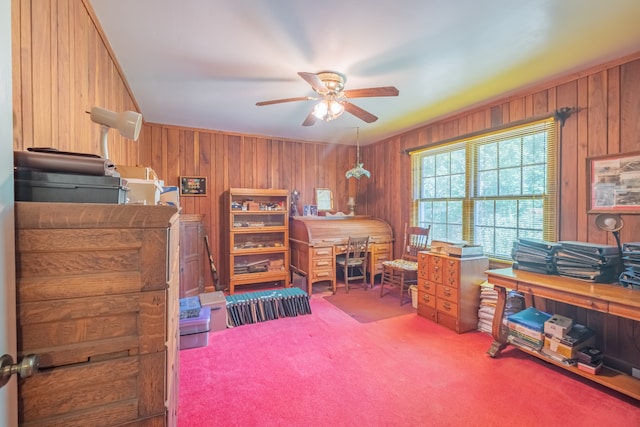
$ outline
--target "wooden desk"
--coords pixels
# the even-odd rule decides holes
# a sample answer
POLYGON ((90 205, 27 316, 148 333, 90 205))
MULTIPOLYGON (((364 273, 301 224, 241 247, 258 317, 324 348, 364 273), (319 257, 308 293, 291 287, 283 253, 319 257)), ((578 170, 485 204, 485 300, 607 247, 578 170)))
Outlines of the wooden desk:
POLYGON ((374 219, 367 216, 343 217, 298 217, 290 217, 289 225, 290 259, 290 269, 306 277, 308 294, 312 295, 312 285, 317 282, 328 281, 335 287, 336 277, 335 256, 346 251, 345 247, 349 236, 370 236, 369 256, 367 271, 372 283, 376 275, 382 273, 382 262, 391 259, 393 236, 389 224, 380 219, 374 219))
MULTIPOLYGON (((561 302, 633 320, 640 321, 640 292, 612 284, 597 284, 561 276, 546 275, 508 269, 487 270, 488 280, 494 287, 498 294, 498 300, 492 326, 492 333, 494 341, 488 351, 490 356, 495 357, 508 345, 506 338, 506 330, 502 327, 506 298, 506 289, 516 290, 524 294, 527 306, 531 306, 534 296, 561 302)), ((517 348, 555 365, 559 366, 583 377, 640 400, 640 380, 620 372, 604 367, 598 375, 594 375, 544 356, 543 354, 520 347, 517 348)), ((537 307, 543 311, 545 307, 537 307)))

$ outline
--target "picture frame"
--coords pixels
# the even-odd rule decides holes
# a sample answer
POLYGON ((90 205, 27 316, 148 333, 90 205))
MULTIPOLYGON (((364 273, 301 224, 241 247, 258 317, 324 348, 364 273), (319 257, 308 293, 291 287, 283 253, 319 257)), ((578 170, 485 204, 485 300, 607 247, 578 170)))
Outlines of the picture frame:
POLYGON ((333 210, 333 199, 331 190, 327 188, 315 188, 315 196, 316 202, 317 212, 327 212, 333 210))
POLYGON ((587 196, 589 213, 640 213, 640 151, 597 156, 587 158, 587 175, 588 179, 587 196))
POLYGON ((180 186, 180 196, 207 196, 207 177, 189 176, 179 176, 180 186))

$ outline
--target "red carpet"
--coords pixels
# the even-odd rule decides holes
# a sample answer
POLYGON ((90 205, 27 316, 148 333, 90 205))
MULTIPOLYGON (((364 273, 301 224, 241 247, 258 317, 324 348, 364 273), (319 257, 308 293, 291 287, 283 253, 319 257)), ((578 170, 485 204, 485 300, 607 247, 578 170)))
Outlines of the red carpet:
POLYGON ((634 401, 512 349, 504 351, 499 358, 493 359, 485 354, 492 340, 487 334, 476 332, 459 335, 412 313, 372 323, 359 323, 318 295, 311 298, 312 314, 239 327, 210 333, 209 346, 180 351, 179 427, 216 426, 529 426, 537 425, 570 427, 640 425, 640 405, 634 401))

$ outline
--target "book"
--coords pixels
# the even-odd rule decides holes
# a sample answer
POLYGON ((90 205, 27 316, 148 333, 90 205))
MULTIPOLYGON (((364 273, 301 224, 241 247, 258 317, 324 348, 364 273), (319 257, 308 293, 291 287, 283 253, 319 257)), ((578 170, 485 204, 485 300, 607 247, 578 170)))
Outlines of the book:
POLYGON ((543 312, 539 310, 534 307, 529 307, 525 309, 512 315, 508 316, 507 320, 511 321, 524 326, 538 332, 542 333, 544 330, 544 322, 550 318, 551 318, 551 314, 543 312))
POLYGON ((560 241, 559 243, 561 244, 563 249, 571 250, 577 252, 585 254, 602 255, 614 255, 619 253, 618 247, 614 245, 608 245, 575 241, 560 241))
POLYGON ((603 362, 601 361, 586 363, 578 361, 577 366, 580 370, 591 373, 592 374, 598 374, 601 370, 603 366, 603 362))

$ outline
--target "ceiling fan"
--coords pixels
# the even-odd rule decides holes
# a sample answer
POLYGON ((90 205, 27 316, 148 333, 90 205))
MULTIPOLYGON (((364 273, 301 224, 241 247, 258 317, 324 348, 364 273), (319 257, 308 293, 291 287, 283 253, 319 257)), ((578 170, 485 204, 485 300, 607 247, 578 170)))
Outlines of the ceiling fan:
POLYGON ((310 96, 280 99, 255 103, 259 106, 298 101, 320 100, 303 122, 302 126, 313 126, 318 119, 330 121, 338 117, 345 111, 368 123, 376 122, 378 117, 350 102, 349 99, 355 98, 389 96, 397 96, 399 93, 398 89, 392 86, 347 90, 343 90, 347 78, 343 74, 333 71, 322 71, 317 73, 297 72, 303 79, 310 84, 319 97, 310 96))

